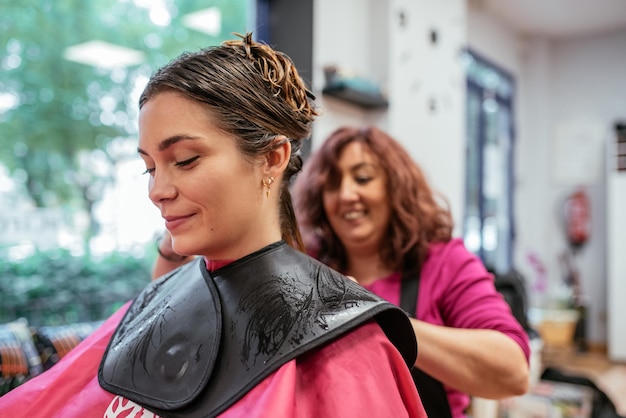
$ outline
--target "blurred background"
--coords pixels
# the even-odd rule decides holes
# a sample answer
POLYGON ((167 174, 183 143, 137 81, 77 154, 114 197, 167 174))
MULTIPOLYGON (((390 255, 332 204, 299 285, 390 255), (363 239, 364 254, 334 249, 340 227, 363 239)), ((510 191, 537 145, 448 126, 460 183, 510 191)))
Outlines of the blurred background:
POLYGON ((379 86, 386 100, 378 102, 336 93, 327 87, 322 97, 325 114, 316 126, 313 147, 331 130, 345 122, 378 124, 400 139, 426 171, 431 181, 448 199, 456 222, 458 235, 462 235, 468 248, 477 253, 488 267, 499 274, 514 271, 524 279, 531 322, 537 323, 556 309, 573 308, 578 311, 580 344, 608 350, 613 359, 626 360, 626 328, 619 323, 626 314, 621 298, 626 294, 625 225, 626 168, 623 130, 626 113, 626 2, 619 0, 571 0, 531 1, 509 0, 432 1, 314 0, 313 84, 324 90, 324 68, 343 68, 347 78, 364 78, 379 86))
POLYGON ((0 322, 25 316, 34 325, 66 323, 103 319, 147 283, 154 254, 154 239, 163 227, 159 213, 147 200, 147 177, 141 175, 145 168, 136 153, 138 97, 149 76, 154 70, 182 52, 220 43, 235 33, 255 28, 255 5, 247 0, 207 1, 81 1, 75 0, 19 2, 0 0, 0 39, 0 322))
POLYGON ((578 349, 603 352, 612 361, 626 361, 626 328, 618 324, 626 315, 626 221, 626 3, 622 0, 95 0, 0 0, 0 323, 23 318, 34 326, 102 320, 147 283, 155 254, 154 239, 163 230, 159 215, 148 201, 144 167, 136 153, 137 99, 151 72, 181 52, 215 44, 247 31, 290 55, 317 96, 322 112, 304 155, 317 147, 329 132, 344 124, 375 124, 387 130, 405 145, 452 207, 457 233, 497 276, 513 274, 522 281, 526 314, 536 328, 552 320, 570 322, 564 340, 578 349))

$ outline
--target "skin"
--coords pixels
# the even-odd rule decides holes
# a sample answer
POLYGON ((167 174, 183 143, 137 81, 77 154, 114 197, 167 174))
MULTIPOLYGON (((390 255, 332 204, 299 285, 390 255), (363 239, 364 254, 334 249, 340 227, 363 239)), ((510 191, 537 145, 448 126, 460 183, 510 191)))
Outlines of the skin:
POLYGON ((351 142, 342 151, 338 166, 339 178, 325 188, 322 195, 324 210, 331 226, 346 249, 349 268, 347 272, 350 276, 357 277, 360 284, 366 285, 391 273, 390 269, 386 268, 380 259, 379 247, 384 238, 384 233, 390 221, 391 211, 386 192, 387 177, 385 172, 378 164, 375 158, 361 142, 351 142))
MULTIPOLYGON (((528 366, 522 350, 512 339, 497 331, 491 330, 459 329, 431 324, 411 318, 412 325, 419 343, 420 353, 415 365, 427 373, 450 386, 474 396, 496 399, 525 393, 528 388, 528 366)), ((391 274, 392 270, 386 267, 381 259, 379 250, 384 241, 384 233, 389 223, 391 212, 386 184, 387 179, 375 156, 362 143, 352 142, 342 150, 338 163, 339 177, 336 184, 329 185, 323 192, 323 205, 331 226, 344 246, 348 255, 347 274, 362 285, 367 285, 380 278, 391 274)))
POLYGON ((261 180, 271 177, 275 178, 274 187, 279 184, 290 154, 289 142, 279 145, 271 152, 254 160, 242 154, 237 145, 236 138, 218 129, 206 107, 200 103, 174 92, 162 92, 149 100, 141 109, 139 119, 139 142, 138 151, 146 166, 146 172, 149 176, 149 198, 160 211, 171 238, 172 249, 178 254, 203 256, 211 260, 228 260, 237 259, 281 239, 281 234, 278 213, 278 189, 268 198, 261 180))

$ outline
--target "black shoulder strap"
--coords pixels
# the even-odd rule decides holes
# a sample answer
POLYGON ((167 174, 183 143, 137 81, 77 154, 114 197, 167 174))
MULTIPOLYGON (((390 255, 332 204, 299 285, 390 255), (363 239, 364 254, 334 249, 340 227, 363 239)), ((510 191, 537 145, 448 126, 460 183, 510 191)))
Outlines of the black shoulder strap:
MULTIPOLYGON (((411 373, 419 394, 426 413, 429 417, 446 418, 452 418, 451 411, 446 392, 442 383, 419 369, 412 366, 411 373)), ((420 270, 416 274, 406 277, 402 277, 401 282, 400 307, 408 313, 412 317, 417 317, 417 303, 419 291, 420 270)))
POLYGON ((400 307, 407 312, 408 315, 415 318, 417 315, 417 299, 419 292, 419 275, 414 275, 407 277, 403 277, 401 281, 400 307))

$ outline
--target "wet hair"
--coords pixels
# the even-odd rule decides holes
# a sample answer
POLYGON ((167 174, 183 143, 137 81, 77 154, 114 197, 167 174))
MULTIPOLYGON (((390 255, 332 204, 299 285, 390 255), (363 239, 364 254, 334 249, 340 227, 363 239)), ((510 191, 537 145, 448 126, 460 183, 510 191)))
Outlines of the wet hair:
POLYGON ((139 100, 140 108, 151 98, 164 91, 175 91, 206 105, 211 117, 221 130, 238 138, 238 145, 243 154, 253 160, 269 152, 278 145, 275 137, 283 135, 291 142, 291 156, 283 177, 283 182, 280 188, 280 220, 283 239, 293 246, 302 248, 302 240, 295 219, 289 187, 291 177, 302 169, 302 160, 300 153, 303 140, 310 137, 312 121, 319 114, 310 102, 315 98, 307 88, 292 61, 287 55, 252 39, 252 33, 244 35, 235 34, 241 39, 225 41, 221 45, 209 47, 196 52, 186 52, 156 71, 149 80, 139 100))
POLYGON ((431 242, 448 241, 452 238, 453 222, 445 197, 435 193, 428 183, 424 173, 403 147, 385 132, 375 127, 360 128, 342 127, 333 132, 307 161, 303 171, 296 180, 294 187, 294 195, 297 215, 307 251, 331 267, 345 272, 347 268, 347 257, 345 249, 330 225, 323 206, 323 191, 339 177, 338 161, 344 148, 352 142, 362 143, 385 172, 387 179, 386 189, 391 207, 390 223, 380 250, 383 262, 389 267, 405 275, 416 274, 424 260, 431 242))

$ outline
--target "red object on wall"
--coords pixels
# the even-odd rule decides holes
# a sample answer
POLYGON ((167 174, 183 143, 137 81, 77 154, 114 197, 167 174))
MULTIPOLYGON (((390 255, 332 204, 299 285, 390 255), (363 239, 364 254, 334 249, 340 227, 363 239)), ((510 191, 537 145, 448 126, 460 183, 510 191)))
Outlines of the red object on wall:
POLYGON ((591 216, 590 201, 586 192, 584 189, 577 189, 565 200, 565 223, 567 239, 571 245, 577 247, 581 246, 589 239, 590 233, 590 226, 591 216))

